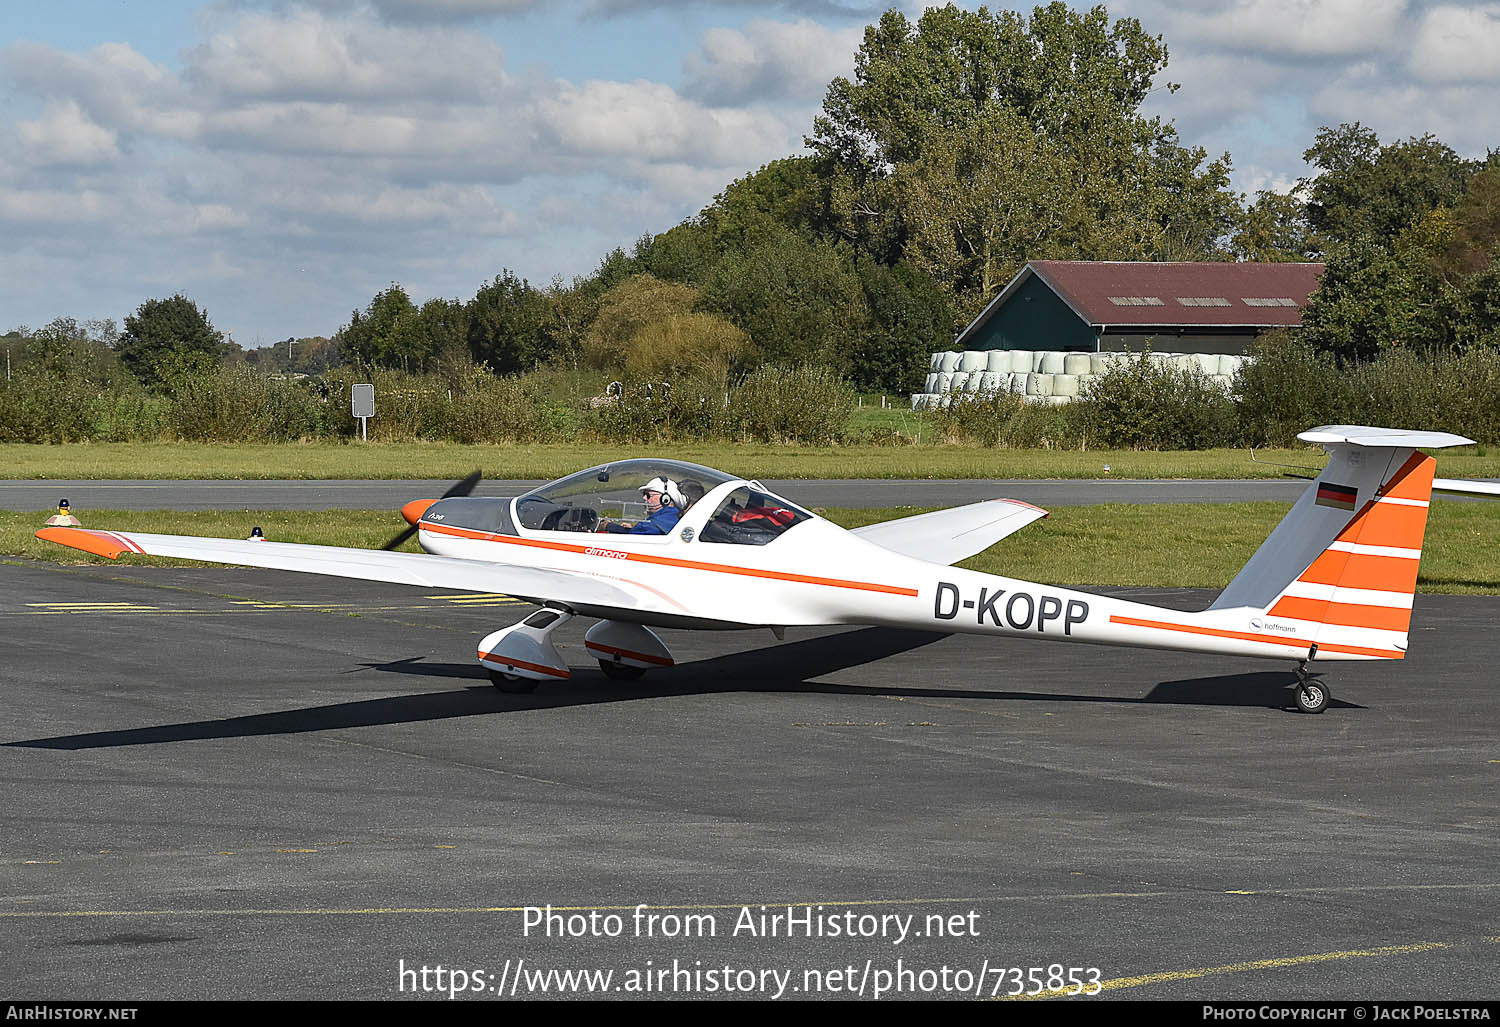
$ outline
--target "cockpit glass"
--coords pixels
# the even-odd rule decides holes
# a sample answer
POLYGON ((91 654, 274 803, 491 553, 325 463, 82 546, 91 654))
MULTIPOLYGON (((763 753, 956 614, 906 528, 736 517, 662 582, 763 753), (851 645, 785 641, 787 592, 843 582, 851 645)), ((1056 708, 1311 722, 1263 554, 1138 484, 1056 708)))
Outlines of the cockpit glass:
POLYGON ((719 485, 736 479, 710 468, 678 461, 643 459, 598 466, 554 481, 520 497, 516 505, 517 518, 524 529, 632 534, 664 536, 698 499, 719 485), (641 487, 656 484, 663 500, 653 508, 641 487))
POLYGON ((775 540, 792 527, 811 518, 812 514, 752 485, 732 490, 700 533, 701 541, 747 545, 766 545, 775 540))

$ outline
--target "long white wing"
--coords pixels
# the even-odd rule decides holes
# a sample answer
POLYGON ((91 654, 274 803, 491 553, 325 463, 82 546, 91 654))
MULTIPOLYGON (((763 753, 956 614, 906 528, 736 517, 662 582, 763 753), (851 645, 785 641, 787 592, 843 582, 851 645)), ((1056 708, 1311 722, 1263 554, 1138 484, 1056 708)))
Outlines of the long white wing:
POLYGON ((1433 490, 1439 492, 1483 496, 1495 498, 1500 498, 1500 482, 1483 481, 1464 479, 1435 478, 1433 484, 1433 490))
POLYGON ((980 503, 922 514, 855 529, 853 533, 865 540, 897 553, 940 564, 952 564, 980 552, 1035 520, 1048 516, 1047 511, 1021 501, 998 499, 980 503))
POLYGON ((621 583, 575 573, 421 554, 303 544, 96 530, 68 527, 48 527, 35 533, 39 538, 113 559, 126 552, 425 586, 490 592, 539 601, 550 601, 570 606, 605 607, 620 610, 650 610, 659 605, 621 583))

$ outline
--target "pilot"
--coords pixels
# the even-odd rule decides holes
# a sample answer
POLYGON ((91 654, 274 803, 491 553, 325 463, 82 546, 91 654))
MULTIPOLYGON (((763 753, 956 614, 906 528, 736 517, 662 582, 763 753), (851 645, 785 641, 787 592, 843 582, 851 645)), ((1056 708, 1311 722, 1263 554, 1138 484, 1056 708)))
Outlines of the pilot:
POLYGON ((685 499, 676 482, 663 476, 657 476, 640 487, 648 516, 633 525, 617 522, 603 521, 600 530, 611 533, 662 535, 669 533, 676 524, 685 505, 685 499))

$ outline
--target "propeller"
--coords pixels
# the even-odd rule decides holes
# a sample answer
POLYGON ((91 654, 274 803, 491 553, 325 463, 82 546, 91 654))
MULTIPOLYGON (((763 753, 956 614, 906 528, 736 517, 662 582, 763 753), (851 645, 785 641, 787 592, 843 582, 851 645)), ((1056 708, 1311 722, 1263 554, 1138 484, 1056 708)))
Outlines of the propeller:
MULTIPOLYGON (((410 526, 399 533, 382 546, 382 550, 394 550, 403 544, 418 531, 418 525, 421 515, 433 501, 418 500, 403 507, 403 515, 409 522, 410 526)), ((482 478, 482 471, 477 469, 469 475, 449 488, 440 498, 444 499, 470 495, 482 478)))

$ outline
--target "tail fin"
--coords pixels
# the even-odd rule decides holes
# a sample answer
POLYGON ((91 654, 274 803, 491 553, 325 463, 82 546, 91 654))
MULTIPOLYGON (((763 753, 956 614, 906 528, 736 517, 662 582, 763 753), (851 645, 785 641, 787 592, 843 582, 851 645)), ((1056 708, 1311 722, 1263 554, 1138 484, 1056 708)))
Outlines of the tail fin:
POLYGON ((1400 658, 1404 656, 1436 462, 1416 449, 1473 444, 1468 439, 1442 432, 1414 432, 1357 426, 1326 426, 1298 435, 1304 441, 1324 444, 1330 455, 1330 462, 1210 609, 1248 608, 1261 611, 1265 631, 1287 630, 1317 646, 1318 651, 1348 657, 1400 658))

